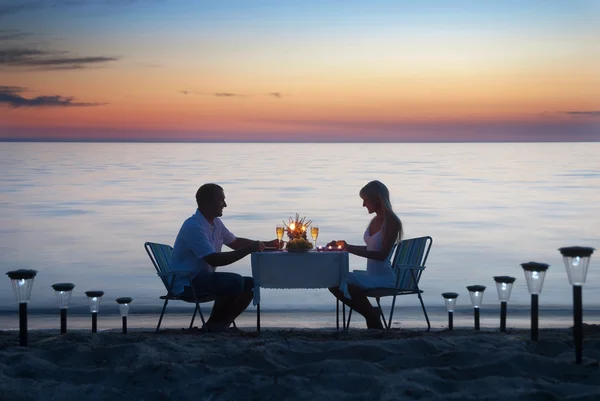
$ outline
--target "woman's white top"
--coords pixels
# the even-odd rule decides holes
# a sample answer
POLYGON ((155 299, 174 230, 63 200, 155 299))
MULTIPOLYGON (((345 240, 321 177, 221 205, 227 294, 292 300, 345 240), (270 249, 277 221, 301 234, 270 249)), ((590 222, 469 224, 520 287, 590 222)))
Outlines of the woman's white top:
MULTIPOLYGON (((355 270, 348 274, 347 283, 366 289, 377 288, 395 288, 396 276, 391 268, 391 252, 386 259, 381 261, 372 259, 367 259, 367 267, 366 271, 362 270, 355 270)), ((372 235, 369 234, 368 226, 363 237, 368 251, 377 251, 381 249, 383 240, 383 236, 381 230, 372 235)))

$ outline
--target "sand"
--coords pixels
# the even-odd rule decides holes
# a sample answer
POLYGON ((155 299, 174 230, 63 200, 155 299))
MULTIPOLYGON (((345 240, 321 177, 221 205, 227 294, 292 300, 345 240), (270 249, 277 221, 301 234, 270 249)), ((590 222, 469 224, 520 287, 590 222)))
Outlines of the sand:
POLYGON ((55 332, 37 330, 29 332, 29 347, 18 347, 18 331, 0 331, 0 400, 7 400, 297 400, 578 400, 600 401, 600 325, 585 326, 584 361, 576 366, 570 329, 543 329, 538 342, 530 342, 529 330, 513 330, 506 333, 465 329, 431 332, 395 329, 385 333, 353 328, 347 333, 319 330, 267 330, 260 333, 250 331, 207 334, 197 330, 165 330, 155 335, 150 329, 131 331, 126 335, 114 331, 92 334, 87 331, 72 332, 62 336, 55 332))

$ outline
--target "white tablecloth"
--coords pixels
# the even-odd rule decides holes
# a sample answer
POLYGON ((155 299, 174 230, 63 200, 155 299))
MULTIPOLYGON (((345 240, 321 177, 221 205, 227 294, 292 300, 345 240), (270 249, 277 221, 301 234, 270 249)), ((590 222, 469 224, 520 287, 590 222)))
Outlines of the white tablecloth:
POLYGON ((254 295, 253 302, 255 306, 260 303, 260 288, 276 288, 280 289, 291 288, 326 288, 338 286, 349 299, 346 280, 349 269, 349 258, 347 252, 318 252, 314 251, 298 253, 291 253, 284 251, 276 252, 257 252, 252 254, 251 259, 252 273, 254 281, 254 295))

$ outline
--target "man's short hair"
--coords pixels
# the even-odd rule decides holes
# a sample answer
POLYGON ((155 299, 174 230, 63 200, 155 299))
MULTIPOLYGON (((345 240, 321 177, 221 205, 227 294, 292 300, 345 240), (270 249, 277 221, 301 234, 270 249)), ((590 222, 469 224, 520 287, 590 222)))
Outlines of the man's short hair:
POLYGON ((199 187, 196 193, 196 201, 198 206, 205 202, 214 200, 218 192, 223 190, 222 186, 212 183, 208 183, 199 187))

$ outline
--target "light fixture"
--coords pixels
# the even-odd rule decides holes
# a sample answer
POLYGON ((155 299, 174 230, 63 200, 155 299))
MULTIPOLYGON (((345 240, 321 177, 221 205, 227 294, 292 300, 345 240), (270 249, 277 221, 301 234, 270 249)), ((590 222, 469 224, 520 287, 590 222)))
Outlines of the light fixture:
POLYGON ((548 264, 533 262, 521 263, 521 265, 524 271, 529 293, 531 294, 531 341, 538 341, 539 300, 539 294, 541 293, 546 272, 549 266, 548 264))
POLYGON ((505 332, 506 328, 507 302, 510 298, 512 288, 515 278, 508 276, 495 276, 494 279, 496 286, 499 299, 501 303, 500 332, 505 332))
POLYGON ((57 298, 57 303, 60 310, 60 318, 61 334, 65 334, 67 330, 67 311, 71 297, 73 288, 76 287, 71 283, 59 283, 51 285, 55 291, 57 298))
POLYGON ((453 330, 453 313, 455 309, 456 301, 459 294, 452 292, 444 292, 446 293, 442 293, 448 313, 448 330, 451 331, 453 330))
POLYGON ((90 310, 92 314, 92 333, 97 333, 97 316, 99 311, 101 299, 105 292, 101 291, 87 291, 85 293, 88 298, 90 310))
POLYGON ((127 320, 129 309, 129 305, 132 301, 132 298, 128 297, 120 297, 122 298, 117 298, 116 301, 119 305, 119 308, 122 319, 122 330, 123 334, 127 334, 127 320))
POLYGON ((30 299, 34 279, 37 273, 37 270, 20 269, 18 270, 6 272, 10 279, 16 299, 19 304, 19 330, 20 346, 28 346, 27 319, 27 305, 30 299))
POLYGON ((574 328, 573 332, 574 338, 576 357, 576 364, 581 364, 582 360, 583 340, 583 321, 582 298, 582 287, 586 280, 587 272, 591 256, 595 248, 574 246, 572 247, 565 247, 558 249, 562 254, 569 281, 573 288, 573 308, 574 328))
POLYGON ((475 330, 480 330, 480 309, 482 302, 484 292, 487 287, 480 285, 473 285, 467 286, 474 311, 474 326, 475 330))

